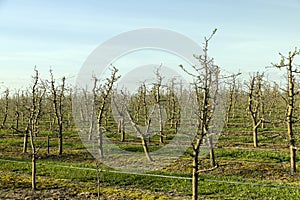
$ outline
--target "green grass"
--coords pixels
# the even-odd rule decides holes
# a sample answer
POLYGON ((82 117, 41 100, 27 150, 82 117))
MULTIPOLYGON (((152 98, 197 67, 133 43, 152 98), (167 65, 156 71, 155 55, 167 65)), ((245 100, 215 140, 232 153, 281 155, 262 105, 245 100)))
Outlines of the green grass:
POLYGON ((22 146, 23 144, 23 139, 16 138, 12 139, 5 139, 1 138, 0 141, 1 146, 22 146))
MULTIPOLYGON (((215 150, 216 159, 220 166, 215 170, 201 173, 199 188, 200 198, 205 199, 300 199, 300 189, 284 188, 278 188, 282 185, 299 186, 300 176, 290 176, 288 171, 289 153, 286 141, 278 133, 285 133, 284 124, 275 129, 268 126, 264 129, 259 129, 259 149, 253 149, 252 141, 251 125, 248 121, 244 123, 241 119, 234 121, 238 126, 229 126, 220 137, 215 150), (226 181, 256 184, 267 184, 267 187, 219 182, 212 181, 226 181), (230 148, 239 146, 238 147, 252 148, 251 150, 230 148), (245 124, 250 127, 243 127, 245 124)), ((95 160, 82 143, 76 132, 68 131, 64 133, 64 151, 62 156, 57 155, 57 133, 46 131, 40 131, 39 137, 35 138, 36 144, 39 148, 37 166, 38 187, 42 190, 47 190, 53 188, 70 188, 75 191, 85 191, 96 192, 96 171, 89 170, 62 168, 56 165, 90 168, 95 168, 95 160), (50 155, 46 151, 46 137, 49 133, 51 137, 50 146, 50 155)), ((173 194, 181 199, 191 199, 191 180, 175 179, 115 173, 103 171, 99 174, 103 193, 112 194, 119 194, 126 199, 171 199, 173 194)), ((12 136, 10 131, 0 130, 0 158, 5 159, 29 162, 25 163, 4 162, 0 160, 0 189, 15 188, 25 188, 30 189, 31 185, 30 180, 31 167, 30 160, 30 144, 28 144, 28 153, 24 155, 21 153, 23 144, 23 134, 17 134, 12 136)), ((191 166, 192 158, 186 152, 182 157, 171 165, 159 171, 149 172, 151 174, 191 177, 191 166)), ((126 135, 126 143, 120 142, 120 134, 112 133, 116 130, 111 129, 111 131, 104 134, 124 150, 143 153, 143 149, 139 138, 133 135, 126 135)), ((156 135, 151 137, 149 148, 150 152, 160 149, 163 145, 159 145, 159 137, 156 135)), ((210 168, 208 155, 201 158, 201 169, 210 168)), ((170 134, 166 136, 166 141, 171 140, 174 135, 170 134)), ((111 168, 101 165, 102 170, 112 170, 111 168)), ((186 151, 191 153, 191 148, 186 151)), ((297 154, 297 162, 300 158, 297 154)))
MULTIPOLYGON (((217 149, 215 150, 215 154, 218 158, 225 159, 231 159, 244 160, 256 162, 266 162, 275 163, 288 162, 289 160, 289 153, 287 152, 281 152, 263 151, 243 150, 237 150, 221 149, 217 149)), ((297 156, 297 160, 299 160, 300 156, 298 154, 297 156)))
MULTIPOLYGON (((300 197, 300 189, 283 188, 273 187, 280 185, 276 184, 270 184, 263 181, 251 181, 251 183, 262 184, 262 183, 271 185, 266 187, 248 185, 211 182, 205 180, 220 180, 245 182, 249 182, 248 180, 242 179, 223 177, 201 176, 199 187, 200 197, 223 199, 268 199, 272 198, 283 199, 296 199, 300 197)), ((100 175, 101 187, 107 187, 116 186, 120 188, 130 188, 164 193, 175 192, 187 196, 191 196, 191 180, 169 179, 170 178, 151 177, 136 175, 121 174, 106 172, 101 172, 100 175)), ((75 183, 89 183, 91 184, 96 182, 96 172, 94 171, 75 169, 60 168, 56 166, 51 166, 39 165, 42 164, 50 164, 50 162, 38 162, 38 167, 37 176, 40 177, 38 180, 39 187, 46 188, 51 188, 69 186, 75 183), (46 181, 41 178, 48 177, 49 182, 46 181), (54 181, 52 180, 61 180, 60 182, 54 181)), ((17 188, 19 187, 30 188, 30 178, 21 174, 30 174, 30 163, 13 163, 0 161, 1 168, 6 174, 6 176, 0 176, 1 183, 0 188, 14 187, 17 188), (19 173, 19 178, 13 178, 13 180, 7 178, 7 173, 12 177, 19 173)), ((56 162, 52 162, 52 164, 60 164, 56 162)))

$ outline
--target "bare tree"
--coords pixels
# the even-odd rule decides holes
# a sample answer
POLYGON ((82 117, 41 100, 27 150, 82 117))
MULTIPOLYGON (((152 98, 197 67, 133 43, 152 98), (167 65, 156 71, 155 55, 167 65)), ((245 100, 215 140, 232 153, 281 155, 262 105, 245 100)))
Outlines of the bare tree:
POLYGON ((94 83, 93 81, 92 96, 92 104, 90 116, 90 123, 89 136, 89 140, 92 140, 93 138, 93 133, 95 126, 95 115, 96 109, 97 93, 97 85, 98 79, 94 76, 93 75, 93 79, 94 83))
MULTIPOLYGON (((85 124, 89 119, 88 120, 89 112, 88 114, 89 102, 89 96, 87 90, 87 89, 82 88, 82 96, 79 106, 80 104, 80 116, 81 120, 80 118, 81 125, 80 130, 83 131, 85 126, 85 124)), ((74 96, 78 95, 75 92, 74 96)), ((97 103, 94 103, 94 107, 95 105, 97 103)))
POLYGON ((19 129, 20 111, 20 95, 18 90, 17 93, 15 95, 15 117, 16 129, 19 129))
POLYGON ((114 96, 112 99, 117 112, 119 117, 118 122, 118 133, 121 134, 121 142, 124 142, 125 140, 125 108, 123 103, 121 106, 118 106, 116 102, 114 96))
POLYGON ((280 63, 278 64, 271 64, 275 67, 280 68, 278 69, 284 68, 286 69, 287 75, 287 89, 283 91, 285 91, 287 97, 285 99, 286 104, 287 108, 286 118, 287 130, 287 134, 289 142, 290 148, 290 171, 291 175, 294 175, 296 171, 296 154, 295 137, 293 125, 297 120, 294 113, 295 109, 295 103, 296 97, 298 93, 297 89, 295 88, 296 82, 296 75, 300 73, 298 66, 294 64, 294 59, 300 54, 300 50, 296 48, 293 52, 289 52, 288 56, 284 56, 283 54, 279 53, 281 57, 280 63))
POLYGON ((160 74, 159 70, 161 69, 159 68, 157 68, 156 72, 155 70, 156 79, 156 83, 154 85, 154 93, 155 103, 156 103, 158 107, 158 111, 159 127, 159 132, 158 134, 160 139, 160 143, 163 144, 164 142, 164 131, 162 111, 162 84, 163 78, 160 74))
POLYGON ((173 78, 170 83, 169 87, 168 88, 168 108, 169 112, 168 113, 169 117, 168 118, 170 122, 170 128, 173 129, 175 134, 177 133, 179 124, 180 114, 180 110, 178 100, 176 97, 175 92, 175 87, 176 81, 175 83, 175 78, 173 78))
POLYGON ((227 126, 230 122, 230 118, 233 117, 234 117, 235 111, 235 107, 237 100, 238 87, 237 82, 237 77, 242 73, 238 73, 230 76, 229 90, 228 99, 227 109, 226 116, 226 124, 227 126))
MULTIPOLYGON (((207 122, 208 126, 210 123, 210 121, 212 117, 212 114, 214 111, 217 100, 217 95, 219 91, 219 82, 220 70, 218 67, 218 66, 212 64, 211 68, 212 67, 210 72, 212 77, 209 77, 211 83, 210 84, 210 97, 211 99, 209 103, 211 104, 210 112, 208 118, 209 118, 207 122)), ((209 150, 210 156, 210 163, 212 167, 216 167, 218 166, 215 159, 214 147, 213 138, 215 134, 215 133, 210 132, 206 135, 207 137, 209 150)))
POLYGON ((5 94, 4 101, 3 114, 4 114, 1 124, 0 129, 3 129, 5 126, 5 124, 7 120, 8 115, 9 103, 9 89, 6 89, 4 93, 5 94))
POLYGON ((147 102, 147 88, 145 83, 143 82, 139 88, 138 93, 138 102, 140 102, 143 112, 144 120, 145 125, 147 125, 147 122, 149 118, 147 102))
POLYGON ((55 86, 55 82, 52 70, 50 70, 51 82, 51 90, 53 107, 53 111, 56 119, 58 132, 58 154, 61 155, 62 155, 63 149, 63 106, 65 87, 65 77, 62 78, 62 82, 59 89, 56 87, 55 86))
POLYGON ((121 76, 117 76, 118 69, 113 66, 112 67, 111 71, 111 75, 108 79, 107 77, 105 84, 104 82, 104 85, 100 86, 100 96, 98 112, 97 116, 98 134, 98 138, 99 154, 101 159, 105 158, 104 157, 103 150, 103 136, 102 123, 105 110, 106 107, 111 93, 112 93, 114 84, 120 77, 121 76))
POLYGON ((36 92, 37 94, 37 88, 39 76, 38 71, 35 69, 36 74, 34 78, 34 83, 32 87, 32 99, 31 110, 29 120, 29 131, 31 147, 32 161, 32 189, 35 190, 36 188, 36 149, 34 141, 34 133, 33 135, 35 128, 34 120, 36 113, 37 107, 36 102, 37 104, 36 92))
POLYGON ((261 74, 257 73, 257 74, 252 76, 249 84, 248 101, 248 111, 250 114, 252 122, 253 142, 254 147, 258 147, 258 129, 259 125, 263 122, 263 119, 261 115, 261 108, 262 108, 261 104, 263 104, 262 99, 262 90, 261 92, 263 74, 261 74))
POLYGON ((29 133, 30 142, 31 146, 32 168, 32 189, 35 190, 36 188, 36 156, 38 152, 38 150, 36 147, 34 138, 36 137, 38 130, 38 124, 41 117, 41 113, 42 101, 44 97, 45 93, 45 89, 44 88, 40 90, 39 87, 39 74, 37 69, 35 67, 35 75, 33 78, 33 84, 31 89, 30 104, 27 108, 29 112, 28 122, 27 125, 26 129, 26 133, 29 133))
POLYGON ((195 79, 194 86, 196 95, 197 107, 198 124, 198 128, 195 139, 192 144, 193 153, 192 154, 193 159, 192 168, 193 166, 192 175, 192 200, 198 200, 198 192, 199 170, 199 159, 200 147, 204 140, 209 134, 209 127, 213 112, 216 104, 214 95, 212 89, 215 85, 218 78, 216 77, 219 73, 219 69, 215 64, 214 66, 213 59, 208 58, 208 46, 209 42, 215 33, 217 29, 215 29, 209 38, 205 38, 203 49, 203 55, 194 57, 200 62, 200 67, 194 66, 195 73, 192 73, 187 70, 181 65, 180 66, 184 71, 190 75, 195 79))
MULTIPOLYGON (((263 88, 265 88, 264 95, 265 97, 263 101, 264 103, 265 104, 269 106, 265 108, 264 115, 265 116, 274 121, 274 119, 272 119, 272 116, 278 117, 278 113, 274 113, 274 111, 276 112, 280 109, 272 109, 278 105, 283 103, 279 101, 282 100, 280 93, 278 84, 276 83, 270 84, 269 80, 265 83, 268 84, 263 88)), ((278 124, 278 123, 269 122, 272 123, 274 128, 276 128, 276 124, 278 124)), ((280 119, 280 116, 279 117, 280 119)))
MULTIPOLYGON (((130 109, 130 113, 133 121, 138 125, 144 126, 146 127, 148 123, 149 119, 149 108, 156 102, 155 97, 154 86, 151 91, 149 91, 146 85, 146 81, 142 81, 137 90, 137 94, 131 95, 130 94, 130 99, 128 107, 130 109)), ((124 112, 125 110, 125 106, 123 106, 118 109, 123 109, 124 112)), ((148 136, 148 142, 150 142, 150 133, 148 136)))

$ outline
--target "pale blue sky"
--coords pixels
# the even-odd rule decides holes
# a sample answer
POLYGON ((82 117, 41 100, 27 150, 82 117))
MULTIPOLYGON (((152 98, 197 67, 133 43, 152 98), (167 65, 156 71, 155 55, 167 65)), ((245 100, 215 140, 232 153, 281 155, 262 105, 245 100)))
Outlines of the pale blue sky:
MULTIPOLYGON (((259 70, 264 71, 266 65, 279 61, 278 51, 285 53, 297 46, 300 47, 300 0, 246 0, 242 1, 234 0, 209 0, 205 1, 197 0, 184 1, 174 0, 154 0, 150 1, 126 0, 99 1, 93 0, 85 1, 33 0, 0 0, 0 81, 12 88, 17 88, 28 84, 35 64, 44 77, 48 76, 49 67, 53 69, 57 77, 63 76, 74 77, 79 71, 82 64, 89 54, 99 45, 106 40, 122 32, 140 28, 150 27, 167 28, 186 35, 199 43, 203 42, 203 37, 209 35, 214 28, 218 28, 218 32, 211 42, 210 49, 210 54, 215 60, 218 65, 230 72, 242 71, 246 74, 259 70)), ((1 91, 4 86, 0 84, 1 91)))

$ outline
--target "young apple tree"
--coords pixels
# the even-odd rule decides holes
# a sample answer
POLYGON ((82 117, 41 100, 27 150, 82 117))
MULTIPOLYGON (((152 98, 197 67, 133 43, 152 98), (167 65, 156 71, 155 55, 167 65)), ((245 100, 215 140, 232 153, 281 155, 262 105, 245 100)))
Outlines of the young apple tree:
POLYGON ((6 89, 4 93, 5 95, 4 99, 3 112, 3 116, 4 114, 0 127, 0 129, 3 129, 5 127, 5 123, 6 123, 8 117, 9 103, 9 89, 6 89))
POLYGON ((55 82, 52 70, 50 70, 51 82, 51 88, 52 100, 53 110, 57 124, 58 134, 58 145, 59 143, 58 150, 58 154, 61 155, 62 155, 63 149, 63 114, 64 116, 63 109, 63 104, 65 96, 64 94, 65 90, 65 77, 62 78, 62 82, 60 86, 58 87, 55 86, 55 82))
MULTIPOLYGON (((198 118, 197 132, 194 139, 192 143, 192 148, 193 152, 192 155, 193 159, 192 168, 193 166, 192 175, 192 191, 193 195, 191 199, 196 200, 198 199, 198 192, 199 170, 199 159, 200 147, 204 140, 208 138, 210 149, 214 148, 210 144, 210 138, 212 134, 209 129, 213 113, 215 109, 216 103, 216 96, 218 92, 219 67, 214 64, 213 59, 208 57, 208 48, 209 42, 215 33, 217 29, 215 29, 209 38, 205 38, 203 49, 203 55, 194 57, 199 61, 200 65, 198 66, 193 66, 194 72, 189 71, 181 65, 180 66, 185 72, 194 78, 194 86, 196 98, 197 106, 194 110, 196 110, 196 114, 198 118)), ((213 153, 213 151, 210 152, 213 153)))
POLYGON ((111 94, 113 91, 113 87, 114 85, 120 77, 120 76, 117 75, 118 69, 113 66, 112 67, 111 72, 111 76, 104 81, 106 81, 102 86, 101 84, 99 90, 100 92, 98 105, 97 116, 98 140, 99 154, 101 159, 105 158, 104 157, 103 148, 103 117, 106 109, 108 105, 111 94))
POLYGON ((39 86, 39 73, 37 69, 35 69, 35 75, 33 78, 33 84, 31 88, 30 97, 30 102, 29 107, 26 108, 29 110, 29 114, 27 126, 27 131, 29 134, 30 141, 31 147, 32 167, 32 189, 35 190, 36 188, 36 156, 38 152, 38 150, 36 147, 35 142, 35 138, 37 135, 38 129, 39 129, 38 125, 41 117, 42 103, 44 96, 46 91, 45 88, 39 86))
POLYGON ((164 127, 162 109, 163 109, 162 104, 162 99, 163 101, 162 94, 162 89, 163 85, 162 84, 163 78, 160 73, 158 68, 155 72, 156 77, 156 81, 154 84, 153 93, 154 91, 154 102, 157 104, 158 108, 159 127, 159 134, 158 134, 160 139, 160 143, 163 144, 164 142, 164 127))
POLYGON ((252 122, 253 142, 254 147, 258 147, 258 129, 259 125, 263 122, 262 109, 262 103, 263 105, 262 98, 262 82, 263 74, 261 74, 257 73, 257 74, 252 76, 250 80, 249 86, 248 99, 248 111, 250 114, 252 122))
POLYGON ((296 83, 296 75, 300 73, 299 68, 299 66, 295 64, 294 63, 295 58, 300 55, 300 51, 296 48, 294 51, 290 51, 287 57, 280 53, 278 54, 282 57, 279 64, 271 64, 275 67, 279 69, 284 68, 286 69, 287 77, 287 89, 285 90, 286 96, 285 100, 287 108, 286 116, 287 134, 288 139, 290 148, 290 171, 291 175, 294 175, 296 171, 296 146, 294 129, 293 125, 296 123, 297 119, 294 112, 295 110, 295 105, 296 97, 298 94, 297 88, 295 87, 296 83))
POLYGON ((235 108, 237 101, 237 99, 239 91, 238 85, 237 78, 241 73, 237 73, 239 74, 234 74, 230 77, 229 81, 230 81, 229 85, 228 98, 227 108, 226 117, 226 126, 228 126, 231 118, 234 118, 235 114, 235 108))

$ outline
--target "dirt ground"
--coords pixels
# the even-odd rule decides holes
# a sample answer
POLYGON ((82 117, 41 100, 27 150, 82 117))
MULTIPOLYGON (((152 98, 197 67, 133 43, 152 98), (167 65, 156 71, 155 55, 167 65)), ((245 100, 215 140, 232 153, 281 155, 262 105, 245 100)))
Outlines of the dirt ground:
MULTIPOLYGON (((36 200, 41 199, 52 200, 75 199, 73 200, 86 199, 97 199, 97 196, 93 194, 87 193, 73 193, 75 192, 70 190, 64 189, 56 189, 46 190, 38 191, 40 190, 33 191, 29 189, 16 189, 12 190, 8 189, 2 189, 0 192, 0 199, 11 200, 15 200, 19 199, 26 200, 36 200)), ((117 199, 112 196, 113 197, 104 197, 100 199, 117 199)))

